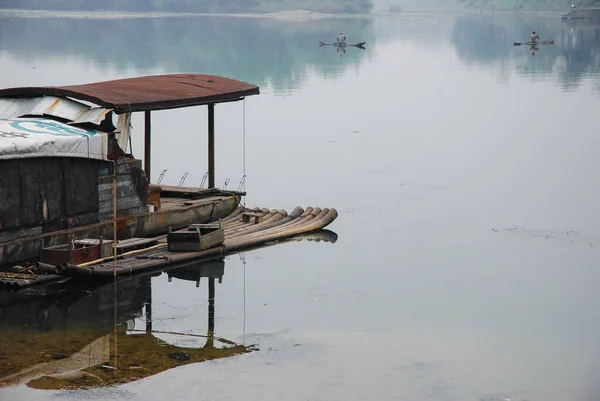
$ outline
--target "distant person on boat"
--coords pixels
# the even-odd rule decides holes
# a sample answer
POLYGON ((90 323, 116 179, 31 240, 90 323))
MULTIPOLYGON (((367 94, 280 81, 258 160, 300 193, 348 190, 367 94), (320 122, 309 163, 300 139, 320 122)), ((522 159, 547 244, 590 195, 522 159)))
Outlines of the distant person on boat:
POLYGON ((539 38, 539 34, 538 36, 534 30, 533 32, 530 36, 530 41, 536 43, 539 38))
POLYGON ((346 42, 346 38, 343 33, 340 33, 340 34, 337 39, 337 43, 338 45, 343 44, 347 43, 346 42))
POLYGON ((576 7, 576 6, 573 2, 571 5, 571 9, 575 9, 576 7))

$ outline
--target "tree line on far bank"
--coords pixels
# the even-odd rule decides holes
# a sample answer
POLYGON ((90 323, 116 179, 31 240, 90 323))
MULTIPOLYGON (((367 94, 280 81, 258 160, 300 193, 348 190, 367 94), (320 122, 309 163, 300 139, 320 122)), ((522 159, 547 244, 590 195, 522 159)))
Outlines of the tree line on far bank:
MULTIPOLYGON (((575 4, 578 8, 595 8, 600 7, 600 0, 458 0, 458 4, 468 8, 501 9, 524 10, 554 10, 569 9, 571 4, 575 4)), ((450 3, 454 0, 445 0, 450 3)))
POLYGON ((373 5, 371 0, 229 0, 225 1, 219 0, 55 0, 51 1, 45 0, 4 0, 0 7, 11 9, 75 11, 116 11, 139 12, 166 12, 181 13, 185 12, 204 13, 256 13, 271 12, 300 9, 326 13, 361 13, 370 12, 373 5))

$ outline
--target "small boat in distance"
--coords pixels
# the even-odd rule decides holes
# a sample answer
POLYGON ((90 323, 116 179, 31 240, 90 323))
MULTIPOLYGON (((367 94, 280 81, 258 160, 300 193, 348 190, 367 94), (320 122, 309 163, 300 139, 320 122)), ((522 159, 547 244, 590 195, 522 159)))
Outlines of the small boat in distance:
POLYGON ((322 46, 326 46, 345 47, 353 47, 364 48, 364 45, 367 43, 365 42, 361 42, 352 44, 346 43, 340 43, 342 44, 334 43, 329 43, 321 41, 319 41, 321 47, 322 46))
POLYGON ((544 41, 536 42, 529 41, 523 42, 514 42, 514 46, 525 45, 529 46, 543 44, 547 45, 552 44, 554 44, 554 40, 542 40, 544 41))

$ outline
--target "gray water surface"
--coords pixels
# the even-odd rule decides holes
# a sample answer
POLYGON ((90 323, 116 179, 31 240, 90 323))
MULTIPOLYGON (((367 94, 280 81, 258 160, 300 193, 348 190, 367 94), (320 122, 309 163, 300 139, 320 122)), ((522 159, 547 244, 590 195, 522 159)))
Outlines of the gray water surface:
MULTIPOLYGON (((0 391, 1 400, 227 400, 250 399, 273 400, 598 400, 600 317, 598 207, 600 203, 598 113, 600 102, 600 28, 571 26, 549 19, 441 17, 388 17, 295 23, 257 19, 221 18, 162 18, 131 20, 13 18, 0 20, 0 86, 63 85, 158 73, 192 72, 218 74, 260 85, 261 94, 237 103, 217 106, 217 183, 236 187, 244 172, 247 176, 246 205, 291 210, 296 206, 336 207, 340 217, 328 228, 340 235, 336 243, 295 242, 226 259, 223 282, 215 286, 215 334, 240 344, 257 344, 258 351, 223 359, 186 365, 121 386, 75 391, 34 390, 24 386, 0 391), (342 31, 351 42, 367 41, 366 50, 351 48, 342 54, 329 47, 318 47, 319 40, 331 41, 342 31), (554 46, 541 46, 534 56, 529 48, 512 43, 526 41, 531 30, 556 41, 554 46)), ((162 183, 175 184, 189 171, 186 185, 199 185, 206 168, 206 108, 154 112, 153 182, 163 168, 168 170, 162 183)), ((207 281, 168 280, 165 274, 151 279, 153 330, 207 334, 207 281)), ((134 116, 133 153, 143 158, 142 116, 134 116)), ((50 326, 76 328, 84 318, 75 314, 66 322, 49 322, 50 326)), ((2 311, 0 328, 11 331, 15 324, 2 311)), ((168 343, 181 344, 176 335, 156 334, 168 343)), ((143 308, 134 320, 136 329, 144 327, 143 308)), ((90 307, 87 320, 101 312, 90 307)))

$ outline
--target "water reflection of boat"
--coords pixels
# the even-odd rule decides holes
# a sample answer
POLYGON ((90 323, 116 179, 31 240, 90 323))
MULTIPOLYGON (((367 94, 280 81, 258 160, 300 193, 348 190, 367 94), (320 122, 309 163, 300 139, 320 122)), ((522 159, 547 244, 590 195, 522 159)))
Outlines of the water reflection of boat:
POLYGON ((216 260, 202 263, 202 269, 197 268, 198 265, 186 266, 177 269, 171 270, 167 272, 169 283, 174 278, 182 280, 193 281, 196 283, 196 287, 199 287, 201 278, 204 277, 208 277, 217 278, 220 284, 221 283, 224 275, 224 267, 225 265, 224 260, 216 260))
POLYGON ((228 340, 214 337, 215 304, 215 280, 222 281, 224 270, 224 260, 198 264, 180 269, 174 269, 168 272, 169 278, 198 281, 202 278, 208 278, 208 331, 206 335, 183 333, 170 334, 204 339, 204 345, 199 347, 181 347, 162 341, 152 327, 152 295, 150 274, 108 283, 103 286, 90 286, 80 285, 76 288, 65 288, 61 296, 55 292, 49 297, 32 294, 28 304, 19 299, 15 304, 15 296, 23 298, 21 293, 5 293, 0 299, 2 310, 0 324, 4 346, 0 350, 3 359, 11 362, 12 370, 3 364, 0 368, 0 382, 2 386, 14 386, 24 384, 36 388, 72 388, 109 385, 137 380, 180 365, 231 356, 252 351, 251 347, 236 344, 228 340), (145 317, 146 328, 135 330, 134 319, 145 317))
MULTIPOLYGON (((36 291, 0 293, 0 333, 4 343, 0 350, 0 359, 11 363, 0 365, 0 387, 25 385, 40 389, 77 388, 105 386, 129 382, 148 377, 180 365, 244 354, 256 350, 252 345, 242 345, 215 335, 215 306, 216 284, 223 281, 226 260, 221 259, 200 263, 192 263, 161 271, 147 272, 126 278, 109 279, 101 284, 96 280, 92 282, 70 281, 54 284, 52 289, 42 288, 36 291), (204 279, 208 282, 208 321, 206 334, 159 331, 153 328, 153 312, 152 277, 160 276, 165 271, 170 283, 173 279, 195 282, 198 288, 204 279), (199 340, 203 343, 192 346, 179 346, 180 341, 164 341, 164 336, 186 339, 185 344, 199 340), (135 321, 145 322, 145 327, 135 328, 135 321)), ((335 242, 338 235, 328 230, 288 239, 287 242, 301 240, 335 242)))

